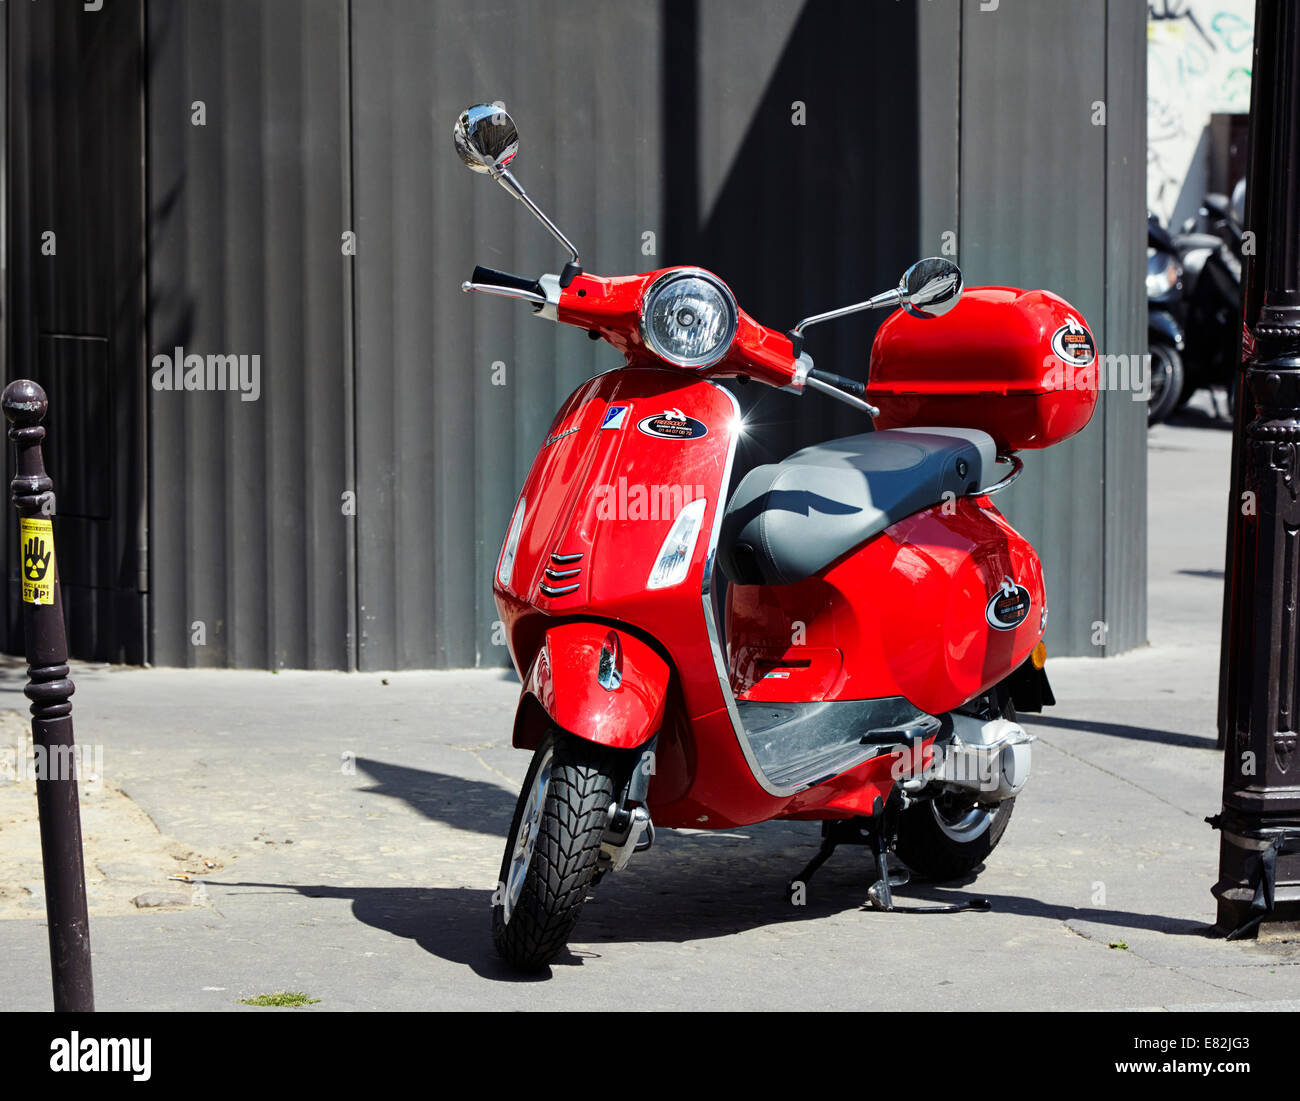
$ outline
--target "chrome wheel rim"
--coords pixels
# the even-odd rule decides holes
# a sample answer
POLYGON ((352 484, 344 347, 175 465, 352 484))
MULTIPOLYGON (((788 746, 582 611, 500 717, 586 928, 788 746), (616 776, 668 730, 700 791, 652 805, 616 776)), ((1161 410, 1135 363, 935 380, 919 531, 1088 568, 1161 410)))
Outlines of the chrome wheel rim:
POLYGON ((1158 407, 1170 382, 1172 371, 1167 355, 1162 351, 1154 351, 1148 403, 1151 407, 1158 407))
POLYGON ((974 805, 962 808, 941 808, 937 800, 932 800, 930 806, 938 827, 945 836, 958 843, 969 843, 977 839, 990 827, 994 811, 974 805))
POLYGON ((524 800, 524 808, 516 831, 510 842, 511 859, 507 874, 503 904, 503 922, 508 924, 520 897, 540 831, 551 774, 553 750, 548 747, 533 777, 532 784, 524 800))

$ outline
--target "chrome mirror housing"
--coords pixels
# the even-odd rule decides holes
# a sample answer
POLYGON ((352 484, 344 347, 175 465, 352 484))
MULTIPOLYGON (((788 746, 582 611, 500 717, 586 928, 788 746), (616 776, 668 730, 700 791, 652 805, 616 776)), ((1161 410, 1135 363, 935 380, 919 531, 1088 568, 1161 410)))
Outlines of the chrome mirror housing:
POLYGON ((476 104, 461 112, 453 128, 453 139, 458 156, 467 167, 476 172, 489 175, 529 209, 555 239, 569 251, 571 258, 561 277, 561 286, 568 286, 573 277, 581 271, 579 253, 574 245, 529 196, 508 168, 518 151, 518 133, 512 118, 505 109, 497 104, 476 104))
POLYGON ((940 257, 931 257, 922 260, 908 268, 900 281, 898 292, 901 305, 912 316, 920 318, 934 318, 947 313, 960 299, 963 289, 962 275, 957 265, 951 261, 940 257))
POLYGON ((494 104, 478 104, 468 108, 459 115, 454 127, 453 136, 456 150, 462 161, 471 170, 498 178, 514 158, 518 150, 518 133, 512 118, 505 109, 494 104))

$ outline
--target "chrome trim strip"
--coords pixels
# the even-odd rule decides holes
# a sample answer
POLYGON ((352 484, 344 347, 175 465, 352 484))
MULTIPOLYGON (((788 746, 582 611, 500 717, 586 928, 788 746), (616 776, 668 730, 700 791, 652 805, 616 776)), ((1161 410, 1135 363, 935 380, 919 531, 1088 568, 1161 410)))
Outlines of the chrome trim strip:
POLYGON ((716 275, 704 269, 696 267, 678 267, 667 270, 644 290, 639 313, 639 331, 646 348, 667 364, 688 371, 702 370, 717 364, 725 357, 734 344, 738 330, 739 307, 735 297, 728 286, 716 275), (727 340, 720 344, 715 354, 705 362, 688 363, 667 354, 656 347, 649 337, 646 319, 646 306, 660 287, 675 280, 694 276, 714 286, 722 295, 729 306, 729 327, 727 340))
POLYGON ((569 554, 550 553, 550 557, 551 561, 559 565, 565 565, 574 562, 580 561, 583 557, 583 553, 569 554))
MULTIPOLYGON (((726 507, 731 476, 740 433, 731 430, 730 445, 715 510, 715 515, 705 558, 701 592, 704 615, 717 678, 738 744, 754 779, 765 792, 778 797, 788 797, 814 785, 810 783, 793 787, 774 785, 766 777, 754 756, 743 727, 734 696, 730 688, 726 658, 723 650, 714 606, 712 581, 721 522, 726 507)), ((708 382, 731 400, 737 421, 741 416, 740 406, 734 394, 718 383, 708 382)))
POLYGON ((545 575, 549 579, 558 581, 579 575, 582 569, 578 568, 565 570, 557 570, 546 566, 545 575))
POLYGON ((1023 470, 1023 463, 1016 454, 998 456, 999 460, 1005 459, 1011 463, 1013 468, 1009 474, 999 481, 987 487, 973 491, 966 496, 983 496, 995 494, 1008 487, 1019 477, 1023 470))
POLYGON ((576 591, 579 587, 578 583, 571 585, 558 588, 553 588, 542 582, 539 586, 539 591, 544 595, 550 597, 558 597, 576 591))
POLYGON ((547 273, 541 276, 537 281, 545 297, 545 303, 536 309, 535 316, 552 321, 558 321, 558 308, 560 293, 559 276, 547 273))
POLYGON ((809 372, 814 368, 814 362, 808 352, 802 352, 795 361, 794 373, 790 383, 781 388, 798 393, 803 391, 809 372))

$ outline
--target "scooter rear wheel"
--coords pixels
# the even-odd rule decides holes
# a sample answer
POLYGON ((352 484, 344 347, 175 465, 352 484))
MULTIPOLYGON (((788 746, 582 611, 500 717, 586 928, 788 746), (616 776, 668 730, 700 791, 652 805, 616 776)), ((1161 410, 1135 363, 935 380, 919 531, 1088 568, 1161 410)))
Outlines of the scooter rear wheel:
POLYGON ((598 864, 601 842, 608 823, 608 812, 616 792, 616 757, 613 752, 553 728, 537 747, 516 807, 491 908, 495 949, 515 968, 535 971, 548 965, 564 947, 575 925, 598 864))
POLYGON ((1152 425, 1163 421, 1178 408, 1186 385, 1186 373, 1181 357, 1175 348, 1162 342, 1153 342, 1149 345, 1151 356, 1150 394, 1148 404, 1148 424, 1152 425))
POLYGON ((919 802, 900 814, 895 852, 912 871, 939 882, 960 878, 970 873, 984 861, 1001 839, 1009 823, 1015 801, 1014 797, 988 807, 981 807, 972 800, 968 803, 940 798, 919 802))

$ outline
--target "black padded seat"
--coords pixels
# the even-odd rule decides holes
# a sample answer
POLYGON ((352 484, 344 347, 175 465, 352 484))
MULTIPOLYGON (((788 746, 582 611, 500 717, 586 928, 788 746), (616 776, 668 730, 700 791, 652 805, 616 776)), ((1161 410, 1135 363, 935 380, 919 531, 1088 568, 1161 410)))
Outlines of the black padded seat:
POLYGON ((730 580, 740 584, 790 584, 809 577, 906 516, 942 501, 948 492, 961 496, 995 480, 996 445, 990 436, 978 430, 959 428, 896 428, 854 436, 803 449, 779 463, 755 467, 741 481, 727 506, 721 529, 718 560, 730 580))

